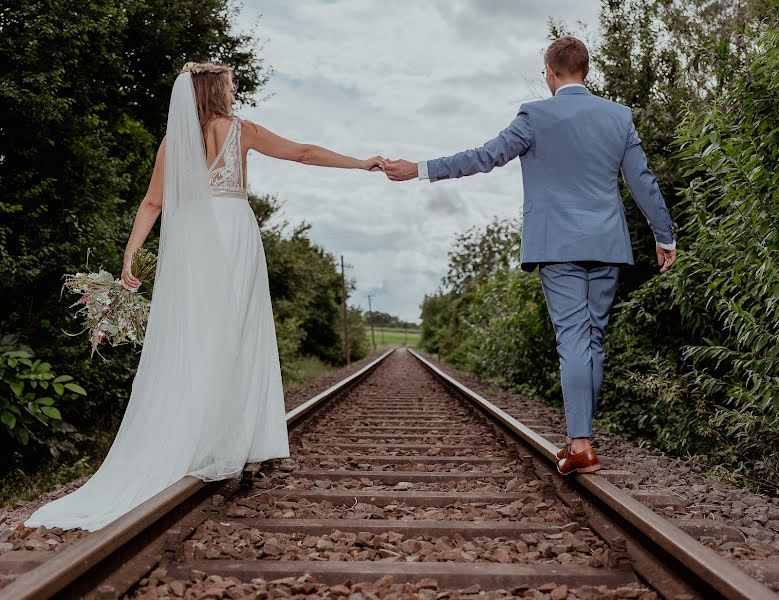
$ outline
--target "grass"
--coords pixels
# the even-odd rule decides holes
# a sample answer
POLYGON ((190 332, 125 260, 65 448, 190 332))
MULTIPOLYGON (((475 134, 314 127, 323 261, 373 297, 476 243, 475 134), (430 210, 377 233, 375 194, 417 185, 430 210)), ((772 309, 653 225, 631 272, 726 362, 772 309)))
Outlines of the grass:
POLYGON ((307 356, 303 356, 294 361, 292 364, 284 366, 283 375, 284 392, 300 387, 309 383, 321 376, 338 368, 328 364, 315 357, 307 356))
MULTIPOLYGON (((417 347, 420 339, 421 333, 419 329, 389 328, 383 327, 374 327, 375 342, 377 346, 400 346, 417 347)), ((366 327, 369 344, 371 340, 370 327, 366 327)))

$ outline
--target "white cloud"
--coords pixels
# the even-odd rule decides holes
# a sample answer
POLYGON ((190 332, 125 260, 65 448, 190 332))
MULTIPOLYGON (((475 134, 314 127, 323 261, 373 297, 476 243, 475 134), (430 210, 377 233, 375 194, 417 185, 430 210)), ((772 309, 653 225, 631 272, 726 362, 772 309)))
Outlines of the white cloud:
MULTIPOLYGON (((265 42, 264 57, 276 72, 266 91, 275 95, 255 108, 243 108, 238 113, 290 139, 326 146, 336 151, 364 158, 380 153, 391 158, 430 159, 480 145, 497 134, 513 119, 521 102, 549 96, 540 74, 549 18, 596 23, 599 0, 527 0, 396 0, 390 3, 373 0, 247 0, 241 21, 249 26, 262 12, 258 34, 265 42)), ((284 217, 293 222, 304 220, 312 224, 311 238, 337 256, 343 254, 358 287, 351 301, 367 309, 366 293, 375 293, 374 308, 417 321, 422 296, 436 289, 446 269, 447 253, 457 233, 475 225, 481 226, 496 218, 517 218, 521 213, 521 170, 517 160, 486 175, 436 183, 422 182, 391 183, 382 174, 307 167, 250 154, 248 182, 256 193, 276 193, 284 203, 284 217)))

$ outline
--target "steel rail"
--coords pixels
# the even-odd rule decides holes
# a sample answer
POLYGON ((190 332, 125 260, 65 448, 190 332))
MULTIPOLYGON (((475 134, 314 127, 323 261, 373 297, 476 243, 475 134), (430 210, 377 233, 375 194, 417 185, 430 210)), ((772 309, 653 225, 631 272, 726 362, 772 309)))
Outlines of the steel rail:
MULTIPOLYGON (((219 487, 225 481, 207 482, 193 476, 185 476, 113 522, 78 541, 58 553, 39 566, 21 575, 10 585, 0 591, 1 600, 40 600, 57 595, 80 578, 95 570, 112 554, 154 526, 159 520, 206 487, 219 487)), ((286 413, 287 426, 293 425, 333 398, 340 395, 360 382, 393 352, 394 347, 364 367, 321 393, 286 413)))
MULTIPOLYGON (((670 522, 633 498, 628 494, 597 474, 578 474, 573 476, 575 483, 593 499, 603 505, 648 539, 664 553, 669 556, 694 579, 710 587, 706 591, 705 599, 718 597, 735 600, 779 600, 778 596, 765 586, 670 522)), ((548 463, 556 464, 557 447, 518 420, 453 378, 415 351, 408 350, 414 357, 449 388, 474 404, 484 413, 507 428, 548 463)))

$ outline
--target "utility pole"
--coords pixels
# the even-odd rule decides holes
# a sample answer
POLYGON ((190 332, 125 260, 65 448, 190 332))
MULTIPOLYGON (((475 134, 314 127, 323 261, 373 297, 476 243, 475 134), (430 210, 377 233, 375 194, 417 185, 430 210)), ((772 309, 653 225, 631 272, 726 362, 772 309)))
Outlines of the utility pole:
POLYGON ((376 349, 376 343, 375 339, 374 330, 372 310, 371 300, 374 294, 368 294, 369 310, 370 320, 371 318, 370 327, 371 333, 372 345, 374 352, 376 349))
POLYGON ((349 330, 348 323, 347 297, 346 292, 345 271, 343 254, 341 256, 342 293, 342 304, 343 326, 344 348, 344 355, 346 364, 350 366, 349 330))

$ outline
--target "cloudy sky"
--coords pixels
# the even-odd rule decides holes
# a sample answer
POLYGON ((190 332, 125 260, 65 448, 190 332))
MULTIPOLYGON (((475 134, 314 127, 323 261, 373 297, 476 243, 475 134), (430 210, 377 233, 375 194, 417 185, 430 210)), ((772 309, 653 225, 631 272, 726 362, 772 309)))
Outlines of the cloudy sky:
MULTIPOLYGON (((240 23, 264 41, 263 55, 275 71, 267 91, 274 95, 254 108, 242 108, 238 113, 294 141, 312 143, 361 158, 377 155, 416 161, 434 158, 477 146, 492 138, 513 119, 521 102, 550 96, 540 73, 549 17, 575 27, 578 21, 593 28, 597 21, 599 0, 298 0, 246 0, 240 23)), ((394 184, 381 173, 307 167, 250 153, 248 175, 250 188, 257 193, 275 193, 284 204, 284 218, 294 223, 304 220, 312 224, 311 239, 338 257, 343 254, 358 287, 350 302, 367 309, 367 294, 374 294, 373 308, 417 322, 423 294, 435 291, 446 270, 447 254, 457 234, 473 226, 483 226, 494 218, 516 218, 522 213, 521 168, 518 160, 489 174, 434 183, 414 181, 394 184)))

